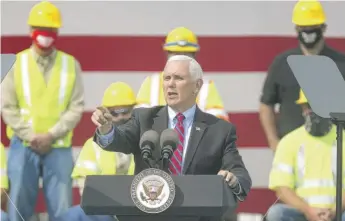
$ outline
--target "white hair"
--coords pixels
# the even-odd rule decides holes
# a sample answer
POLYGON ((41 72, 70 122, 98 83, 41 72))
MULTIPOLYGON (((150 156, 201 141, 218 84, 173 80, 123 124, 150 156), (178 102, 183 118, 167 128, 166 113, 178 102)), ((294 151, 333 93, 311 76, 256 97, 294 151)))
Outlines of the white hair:
POLYGON ((189 63, 189 72, 193 79, 194 80, 203 79, 203 72, 202 68, 198 62, 193 58, 185 55, 172 55, 168 60, 166 64, 167 64, 172 61, 188 61, 189 63))

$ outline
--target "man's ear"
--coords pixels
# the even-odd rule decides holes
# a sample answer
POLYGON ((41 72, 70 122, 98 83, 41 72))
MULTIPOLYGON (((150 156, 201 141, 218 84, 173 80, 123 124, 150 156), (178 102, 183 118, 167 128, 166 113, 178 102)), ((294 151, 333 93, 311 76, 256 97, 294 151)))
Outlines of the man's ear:
POLYGON ((201 89, 201 88, 203 84, 203 79, 198 79, 196 82, 196 89, 195 94, 198 94, 201 89))

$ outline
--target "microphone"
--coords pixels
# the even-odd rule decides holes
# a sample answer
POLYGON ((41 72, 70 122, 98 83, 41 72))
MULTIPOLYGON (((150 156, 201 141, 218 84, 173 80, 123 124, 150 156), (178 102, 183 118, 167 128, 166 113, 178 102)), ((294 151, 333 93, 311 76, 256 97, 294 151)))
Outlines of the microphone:
POLYGON ((179 142, 179 138, 177 132, 173 129, 167 129, 163 131, 160 137, 160 142, 162 159, 163 163, 163 169, 169 168, 168 167, 169 159, 172 157, 173 153, 176 149, 179 142))
POLYGON ((140 145, 141 155, 144 161, 150 168, 154 167, 151 165, 150 159, 152 159, 152 152, 159 143, 159 135, 156 131, 152 130, 147 130, 149 131, 144 132, 140 140, 140 145))

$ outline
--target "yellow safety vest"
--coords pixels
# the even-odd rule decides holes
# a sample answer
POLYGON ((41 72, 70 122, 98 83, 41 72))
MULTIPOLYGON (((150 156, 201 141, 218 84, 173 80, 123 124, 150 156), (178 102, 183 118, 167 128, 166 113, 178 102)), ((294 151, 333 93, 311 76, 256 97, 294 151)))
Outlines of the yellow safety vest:
POLYGON ((101 148, 94 142, 93 143, 93 138, 89 138, 85 143, 81 151, 75 164, 75 166, 71 176, 73 179, 90 175, 125 175, 133 175, 135 168, 134 158, 132 154, 128 155, 120 153, 106 151, 101 148))
MULTIPOLYGON (((14 67, 14 79, 17 97, 21 116, 24 121, 30 124, 35 134, 36 133, 47 133, 58 121, 68 106, 72 93, 75 82, 76 75, 75 70, 75 61, 74 57, 61 51, 57 51, 55 63, 49 80, 47 84, 41 72, 29 49, 27 49, 17 54, 17 59, 14 67)), ((71 131, 65 136, 55 141, 52 146, 55 147, 70 147, 72 143, 73 130, 71 131)), ((7 136, 11 139, 13 135, 13 132, 11 128, 7 127, 7 136)), ((24 140, 24 145, 28 146, 29 144, 24 140)))
MULTIPOLYGON (((163 72, 157 73, 147 77, 144 81, 137 95, 137 100, 138 104, 135 108, 142 107, 151 107, 161 105, 165 105, 166 103, 164 97, 162 84, 163 80, 163 72)), ((224 109, 224 106, 221 98, 217 90, 213 81, 212 80, 204 79, 204 83, 200 91, 196 100, 198 106, 201 110, 218 117, 228 121, 228 115, 224 109)))
MULTIPOLYGON (((295 190, 296 194, 303 199, 310 205, 321 208, 330 208, 335 207, 336 185, 336 127, 334 126, 329 134, 322 137, 314 137, 308 134, 303 125, 289 134, 280 141, 276 151, 270 176, 270 188, 274 190, 276 187, 285 186, 295 190)), ((345 153, 343 153, 344 157, 343 165, 344 169, 345 153)), ((343 183, 343 190, 345 192, 345 183, 343 183)))
POLYGON ((2 143, 0 143, 1 153, 1 166, 0 170, 1 174, 1 184, 0 188, 3 189, 8 189, 8 183, 7 166, 7 159, 5 151, 5 149, 2 143))

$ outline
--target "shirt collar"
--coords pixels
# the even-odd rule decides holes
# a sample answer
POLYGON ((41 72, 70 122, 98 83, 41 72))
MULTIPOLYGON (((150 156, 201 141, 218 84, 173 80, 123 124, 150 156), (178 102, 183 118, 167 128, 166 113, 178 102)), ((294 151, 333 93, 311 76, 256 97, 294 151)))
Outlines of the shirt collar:
MULTIPOLYGON (((196 109, 196 105, 193 105, 191 108, 182 113, 185 117, 185 120, 188 121, 193 119, 195 114, 196 109)), ((173 121, 178 113, 179 112, 175 112, 172 108, 168 106, 168 112, 169 120, 172 121, 173 121)))
POLYGON ((50 55, 46 56, 40 56, 34 49, 32 45, 30 48, 30 49, 34 59, 36 62, 44 66, 47 64, 51 63, 55 59, 56 55, 56 49, 53 49, 52 53, 50 55))

